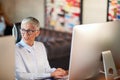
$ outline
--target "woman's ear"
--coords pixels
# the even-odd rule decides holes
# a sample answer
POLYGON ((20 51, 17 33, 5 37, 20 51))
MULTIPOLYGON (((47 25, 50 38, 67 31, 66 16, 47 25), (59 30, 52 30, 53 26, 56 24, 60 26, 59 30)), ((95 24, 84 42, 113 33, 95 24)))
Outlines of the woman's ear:
POLYGON ((40 31, 39 29, 36 33, 36 37, 40 35, 40 31))

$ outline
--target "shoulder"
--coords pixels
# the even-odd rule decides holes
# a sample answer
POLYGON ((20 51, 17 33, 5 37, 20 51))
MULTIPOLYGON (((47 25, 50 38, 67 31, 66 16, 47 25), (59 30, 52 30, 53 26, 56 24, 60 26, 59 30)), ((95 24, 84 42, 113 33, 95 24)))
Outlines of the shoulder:
POLYGON ((20 42, 18 42, 15 47, 16 51, 22 50, 24 47, 20 42))
POLYGON ((43 43, 41 42, 35 41, 35 47, 40 50, 42 50, 46 49, 43 43))
POLYGON ((15 52, 17 57, 18 56, 22 53, 24 52, 24 46, 23 46, 19 43, 17 43, 15 47, 15 52))
POLYGON ((16 47, 21 48, 23 47, 19 41, 17 44, 16 42, 16 47))
POLYGON ((45 45, 41 42, 35 41, 35 43, 34 41, 35 45, 39 46, 43 46, 45 45))

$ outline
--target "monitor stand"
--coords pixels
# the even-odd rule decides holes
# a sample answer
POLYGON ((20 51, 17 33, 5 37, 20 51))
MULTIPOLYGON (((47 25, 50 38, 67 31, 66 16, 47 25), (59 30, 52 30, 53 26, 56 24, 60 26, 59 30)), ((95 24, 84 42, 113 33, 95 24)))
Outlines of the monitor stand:
POLYGON ((103 51, 102 53, 103 63, 105 74, 105 78, 106 80, 110 80, 111 78, 115 80, 118 78, 119 78, 115 64, 113 59, 112 54, 110 50, 106 51, 103 51))

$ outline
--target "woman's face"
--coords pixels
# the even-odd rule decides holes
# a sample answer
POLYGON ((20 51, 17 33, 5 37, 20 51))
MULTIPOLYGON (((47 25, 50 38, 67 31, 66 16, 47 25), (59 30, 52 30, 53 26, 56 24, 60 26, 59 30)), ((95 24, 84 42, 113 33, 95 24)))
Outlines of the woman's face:
POLYGON ((35 38, 39 33, 39 32, 36 27, 36 26, 30 23, 26 23, 26 24, 21 25, 21 30, 22 40, 27 44, 31 46, 33 45, 35 38))

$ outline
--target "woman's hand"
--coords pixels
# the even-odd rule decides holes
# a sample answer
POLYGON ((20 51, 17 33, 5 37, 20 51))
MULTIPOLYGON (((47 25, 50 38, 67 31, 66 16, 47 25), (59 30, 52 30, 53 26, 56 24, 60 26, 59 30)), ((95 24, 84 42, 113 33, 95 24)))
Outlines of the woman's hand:
POLYGON ((51 72, 51 77, 58 78, 56 79, 60 78, 64 78, 63 77, 68 75, 68 72, 61 68, 57 68, 52 74, 51 72))

